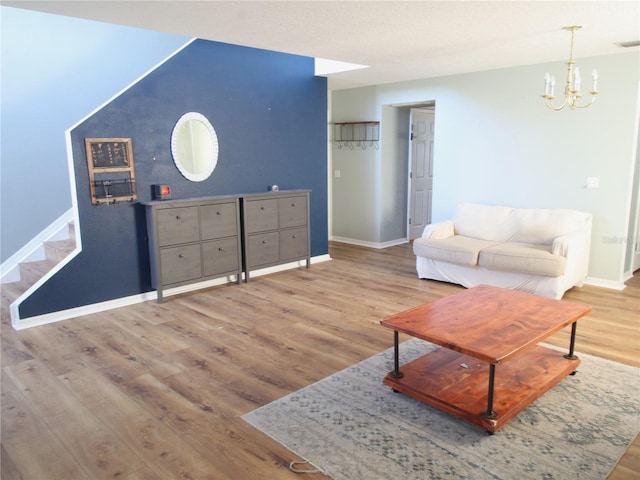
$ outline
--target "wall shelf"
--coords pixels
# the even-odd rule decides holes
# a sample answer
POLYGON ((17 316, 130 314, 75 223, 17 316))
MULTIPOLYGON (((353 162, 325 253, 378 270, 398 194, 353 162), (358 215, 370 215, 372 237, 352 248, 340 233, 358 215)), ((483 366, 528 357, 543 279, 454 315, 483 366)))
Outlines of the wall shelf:
POLYGON ((359 122, 333 122, 333 140, 338 149, 347 148, 352 149, 357 146, 363 149, 372 148, 378 148, 380 125, 380 121, 363 121, 359 122))

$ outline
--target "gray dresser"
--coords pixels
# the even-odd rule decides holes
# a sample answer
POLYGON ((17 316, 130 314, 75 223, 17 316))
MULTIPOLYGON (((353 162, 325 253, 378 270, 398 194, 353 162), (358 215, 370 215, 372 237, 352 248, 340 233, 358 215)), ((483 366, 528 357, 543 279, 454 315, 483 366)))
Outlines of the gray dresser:
POLYGON ((309 199, 310 190, 290 190, 261 194, 243 195, 241 199, 243 212, 244 264, 245 281, 249 281, 251 270, 299 260, 306 260, 306 267, 309 268, 310 260, 309 199))
POLYGON ((163 302, 163 290, 217 278, 235 275, 241 284, 243 269, 246 282, 252 270, 299 260, 306 260, 306 268, 310 266, 309 190, 292 190, 263 193, 142 202, 146 210, 146 215, 152 286, 158 292, 158 302, 163 302))
POLYGON ((240 204, 238 196, 217 196, 194 199, 145 202, 151 270, 152 287, 157 290, 159 303, 163 298, 163 290, 165 289, 225 276, 236 275, 239 284, 242 277, 242 258, 240 216, 240 204))

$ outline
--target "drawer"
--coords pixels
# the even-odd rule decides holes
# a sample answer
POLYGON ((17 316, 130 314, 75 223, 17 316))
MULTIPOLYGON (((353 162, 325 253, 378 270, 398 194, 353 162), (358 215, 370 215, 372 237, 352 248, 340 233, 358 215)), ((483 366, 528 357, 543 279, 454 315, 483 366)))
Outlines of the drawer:
POLYGON ((248 250, 247 258, 248 266, 251 267, 275 263, 279 261, 279 232, 273 232, 269 233, 252 235, 248 237, 248 250))
POLYGON ((190 280, 196 279, 201 277, 201 259, 200 244, 164 248, 160 250, 162 284, 167 285, 190 280))
POLYGON ((237 235, 238 225, 237 211, 235 202, 224 203, 200 206, 201 236, 202 240, 206 240, 224 237, 228 237, 237 235))
POLYGON ((280 261, 297 258, 309 256, 309 244, 307 227, 297 228, 284 230, 279 232, 280 257, 280 261))
POLYGON ((198 218, 198 209, 195 207, 183 207, 158 210, 157 215, 158 245, 163 246, 200 241, 200 236, 198 218))
POLYGON ((227 272, 237 272, 241 269, 241 265, 239 252, 238 241, 238 237, 231 237, 217 240, 202 243, 202 264, 203 276, 210 276, 227 272))
POLYGON ((279 227, 283 228, 295 226, 306 225, 307 221, 307 196, 297 196, 278 199, 279 227))
POLYGON ((248 200, 245 204, 245 222, 247 233, 252 233, 277 229, 278 227, 278 199, 259 199, 257 200, 248 200))

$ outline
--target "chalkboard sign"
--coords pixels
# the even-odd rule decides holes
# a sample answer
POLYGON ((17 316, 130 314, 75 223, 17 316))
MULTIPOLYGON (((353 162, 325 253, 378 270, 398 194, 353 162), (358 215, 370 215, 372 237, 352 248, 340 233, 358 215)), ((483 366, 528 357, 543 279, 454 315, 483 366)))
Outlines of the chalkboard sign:
POLYGON ((137 197, 135 189, 135 176, 131 138, 86 138, 85 143, 92 201, 94 205, 105 203, 115 203, 119 201, 134 201, 137 197), (126 189, 114 187, 127 185, 126 189))
POLYGON ((129 168, 131 163, 131 139, 86 139, 87 147, 87 151, 94 169, 114 168, 129 168))

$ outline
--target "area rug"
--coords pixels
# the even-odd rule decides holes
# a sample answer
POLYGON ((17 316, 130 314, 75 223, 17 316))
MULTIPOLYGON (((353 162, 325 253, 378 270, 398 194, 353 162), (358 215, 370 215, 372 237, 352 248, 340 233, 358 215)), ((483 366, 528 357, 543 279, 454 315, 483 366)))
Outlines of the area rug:
MULTIPOLYGON (((519 479, 559 480, 574 479, 606 479, 640 430, 640 370, 584 354, 579 354, 582 362, 576 375, 567 377, 492 436, 483 429, 392 390, 381 383, 384 375, 393 369, 393 349, 389 349, 307 387, 244 415, 243 419, 281 443, 298 456, 309 461, 308 468, 317 468, 335 480, 519 479)), ((400 345, 401 363, 405 363, 435 348, 432 344, 414 338, 400 345)))

